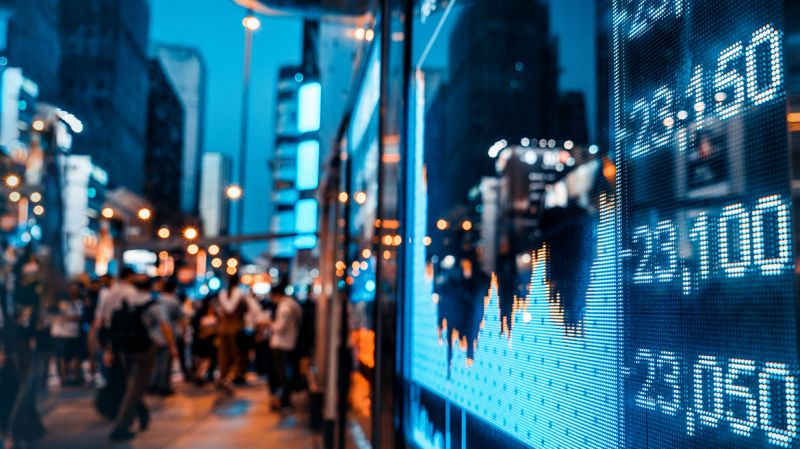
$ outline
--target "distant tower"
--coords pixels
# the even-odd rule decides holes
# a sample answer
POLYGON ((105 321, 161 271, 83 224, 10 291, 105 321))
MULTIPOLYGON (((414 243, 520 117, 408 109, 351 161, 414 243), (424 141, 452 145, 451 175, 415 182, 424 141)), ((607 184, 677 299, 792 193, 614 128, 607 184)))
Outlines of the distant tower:
POLYGON ((186 213, 193 213, 197 211, 200 180, 200 172, 203 147, 204 114, 205 100, 205 86, 206 78, 204 62, 199 52, 194 48, 160 44, 155 46, 153 53, 161 62, 169 79, 175 88, 183 105, 184 113, 183 147, 182 168, 183 174, 180 205, 181 210, 186 213))
POLYGON ((230 181, 231 175, 231 162, 230 158, 220 153, 206 152, 202 159, 202 174, 201 178, 199 211, 205 237, 215 237, 227 234, 228 226, 228 200, 225 195, 225 191, 230 181))
POLYGON ((60 0, 61 45, 62 57, 60 71, 61 100, 65 108, 80 118, 84 124, 84 131, 74 137, 73 152, 92 155, 93 162, 107 169, 112 184, 124 187, 141 194, 144 186, 148 83, 148 59, 146 53, 149 24, 149 6, 147 0, 60 0))

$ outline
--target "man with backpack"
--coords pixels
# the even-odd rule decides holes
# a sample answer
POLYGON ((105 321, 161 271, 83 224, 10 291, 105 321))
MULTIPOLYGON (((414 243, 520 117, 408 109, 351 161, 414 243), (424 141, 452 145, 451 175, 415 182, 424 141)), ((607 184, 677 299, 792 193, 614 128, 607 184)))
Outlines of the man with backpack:
POLYGON ((116 417, 110 438, 117 441, 130 440, 136 435, 129 430, 134 420, 138 416, 141 431, 146 430, 149 424, 149 412, 143 400, 154 368, 156 349, 155 341, 166 341, 173 358, 177 355, 173 334, 163 308, 158 306, 152 298, 149 279, 126 270, 123 274, 121 281, 104 299, 99 306, 97 313, 98 325, 105 327, 113 357, 120 362, 125 373, 125 392, 116 417))

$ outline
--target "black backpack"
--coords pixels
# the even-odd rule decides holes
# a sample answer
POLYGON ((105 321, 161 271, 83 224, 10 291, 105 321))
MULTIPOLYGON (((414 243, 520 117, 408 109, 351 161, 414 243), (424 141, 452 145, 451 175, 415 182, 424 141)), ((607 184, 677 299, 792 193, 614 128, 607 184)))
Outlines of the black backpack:
POLYGON ((131 353, 137 353, 144 352, 152 346, 153 342, 143 318, 144 312, 156 302, 152 300, 138 306, 130 306, 127 300, 123 299, 121 308, 113 313, 109 330, 113 350, 118 352, 131 353))

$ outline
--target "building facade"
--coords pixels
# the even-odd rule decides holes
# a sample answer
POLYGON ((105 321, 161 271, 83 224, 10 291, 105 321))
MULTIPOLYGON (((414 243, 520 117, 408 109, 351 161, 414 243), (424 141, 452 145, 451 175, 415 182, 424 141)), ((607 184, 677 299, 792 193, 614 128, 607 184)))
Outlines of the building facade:
POLYGON ((57 0, 1 0, 0 5, 0 54, 4 59, 0 65, 21 68, 24 74, 39 85, 41 100, 53 102, 57 99, 58 87, 58 73, 61 50, 59 38, 59 12, 57 0))
POLYGON ((206 152, 202 158, 199 213, 205 237, 215 237, 227 234, 229 221, 229 201, 224 192, 231 179, 231 161, 229 157, 220 153, 206 152))
POLYGON ((169 80, 175 88, 184 110, 182 162, 182 172, 180 208, 184 213, 193 213, 197 211, 201 178, 201 164, 203 149, 203 140, 206 74, 203 58, 195 48, 173 45, 157 44, 153 50, 153 54, 161 63, 169 80))
POLYGON ((148 59, 146 54, 149 25, 149 3, 145 0, 64 0, 59 3, 62 59, 59 72, 62 104, 82 119, 86 129, 75 138, 74 151, 90 155, 96 163, 106 168, 113 183, 139 193, 143 192, 144 186, 148 83, 148 59))
POLYGON ((181 225, 181 210, 176 206, 181 203, 184 174, 183 153, 184 145, 184 108, 175 88, 165 73, 161 60, 151 59, 149 66, 149 84, 147 138, 147 150, 145 158, 146 174, 144 185, 145 195, 155 208, 155 221, 160 224, 181 225))

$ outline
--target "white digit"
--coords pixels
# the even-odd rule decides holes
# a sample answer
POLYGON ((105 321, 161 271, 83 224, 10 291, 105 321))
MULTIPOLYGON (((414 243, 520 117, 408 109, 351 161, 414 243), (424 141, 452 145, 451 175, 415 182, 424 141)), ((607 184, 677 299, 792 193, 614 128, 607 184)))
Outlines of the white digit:
POLYGON ((717 427, 720 421, 723 417, 723 378, 722 369, 716 357, 701 355, 695 364, 694 369, 694 408, 699 418, 700 423, 710 427, 717 427), (705 398, 710 395, 711 402, 711 408, 707 411, 705 398), (706 385, 704 378, 706 373, 710 375, 710 384, 706 385))
POLYGON ((719 239, 720 265, 728 276, 736 277, 743 276, 751 261, 750 224, 749 215, 741 204, 736 204, 725 207, 719 221, 719 239), (736 242, 729 241, 729 235, 728 222, 735 219, 737 223, 737 229, 736 234, 738 238, 736 242), (739 261, 732 260, 735 247, 738 247, 738 251, 739 261))
POLYGON ((652 352, 648 349, 643 348, 638 350, 634 360, 636 364, 644 364, 646 367, 646 377, 642 387, 636 395, 635 400, 636 405, 651 410, 656 410, 656 402, 652 397, 651 392, 655 379, 655 371, 654 358, 652 352))
POLYGON ((795 376, 791 374, 786 364, 769 362, 759 376, 760 421, 762 430, 766 433, 769 443, 783 447, 790 447, 797 436, 798 427, 797 406, 797 382, 795 376), (785 410, 785 428, 777 427, 773 421, 772 404, 772 381, 781 381, 784 396, 785 410))
POLYGON ((730 363, 728 371, 725 377, 725 394, 727 398, 727 420, 731 427, 733 432, 739 435, 747 437, 751 435, 753 431, 758 425, 758 401, 755 394, 747 387, 737 383, 741 377, 755 376, 756 372, 756 365, 754 361, 733 359, 730 363), (736 402, 743 402, 745 417, 739 417, 735 416, 732 404, 736 402))
POLYGON ((755 32, 746 51, 747 89, 750 100, 756 105, 762 104, 778 97, 783 83, 782 50, 782 38, 781 33, 768 24, 764 26, 755 32), (770 82, 762 87, 759 78, 758 57, 757 52, 758 46, 769 43, 769 67, 766 75, 770 82))
POLYGON ((704 212, 699 215, 690 231, 690 239, 697 243, 697 247, 699 264, 699 275, 700 279, 707 279, 710 271, 709 249, 708 226, 708 218, 705 212, 704 212))
POLYGON ((666 282, 672 280, 674 275, 677 270, 678 255, 677 238, 677 232, 674 224, 669 219, 658 223, 656 230, 656 244, 660 246, 661 252, 665 255, 667 260, 665 267, 658 263, 654 264, 654 271, 659 281, 666 282))
POLYGON ((779 274, 789 266, 791 259, 790 211, 788 205, 782 199, 780 195, 772 195, 760 199, 752 214, 753 248, 753 257, 755 265, 760 267, 762 274, 767 275, 779 274), (776 220, 778 255, 768 259, 766 253, 766 235, 764 224, 765 215, 771 210, 776 220))
POLYGON ((744 56, 743 46, 741 42, 738 42, 722 51, 718 59, 718 64, 714 79, 714 87, 716 94, 724 94, 720 97, 724 101, 716 101, 716 111, 722 120, 739 113, 743 105, 745 94, 745 81, 743 76, 734 68, 728 67, 744 56), (727 89, 731 89, 730 93, 723 92, 727 89), (728 102, 724 99, 730 99, 728 102))
POLYGON ((668 351, 661 351, 658 357, 658 369, 664 373, 662 377, 664 384, 670 388, 671 394, 670 398, 665 398, 659 394, 657 402, 659 409, 664 413, 672 416, 676 415, 680 408, 681 398, 680 359, 676 353, 668 351))
POLYGON ((673 108, 673 91, 665 86, 663 86, 655 92, 652 105, 655 113, 654 124, 653 146, 657 148, 669 144, 672 134, 672 130, 675 123, 673 108))
POLYGON ((635 229, 633 235, 633 243, 635 247, 643 247, 643 248, 639 262, 634 272, 633 278, 634 282, 642 283, 647 282, 651 282, 653 279, 653 275, 650 268, 653 250, 653 237, 648 226, 640 226, 635 229), (642 242, 642 244, 637 245, 638 242, 642 242))
POLYGON ((634 104, 630 117, 635 124, 637 116, 641 116, 641 120, 638 125, 638 131, 636 134, 635 140, 632 146, 631 156, 636 157, 649 152, 648 134, 650 127, 650 109, 647 101, 644 98, 639 100, 634 104))

